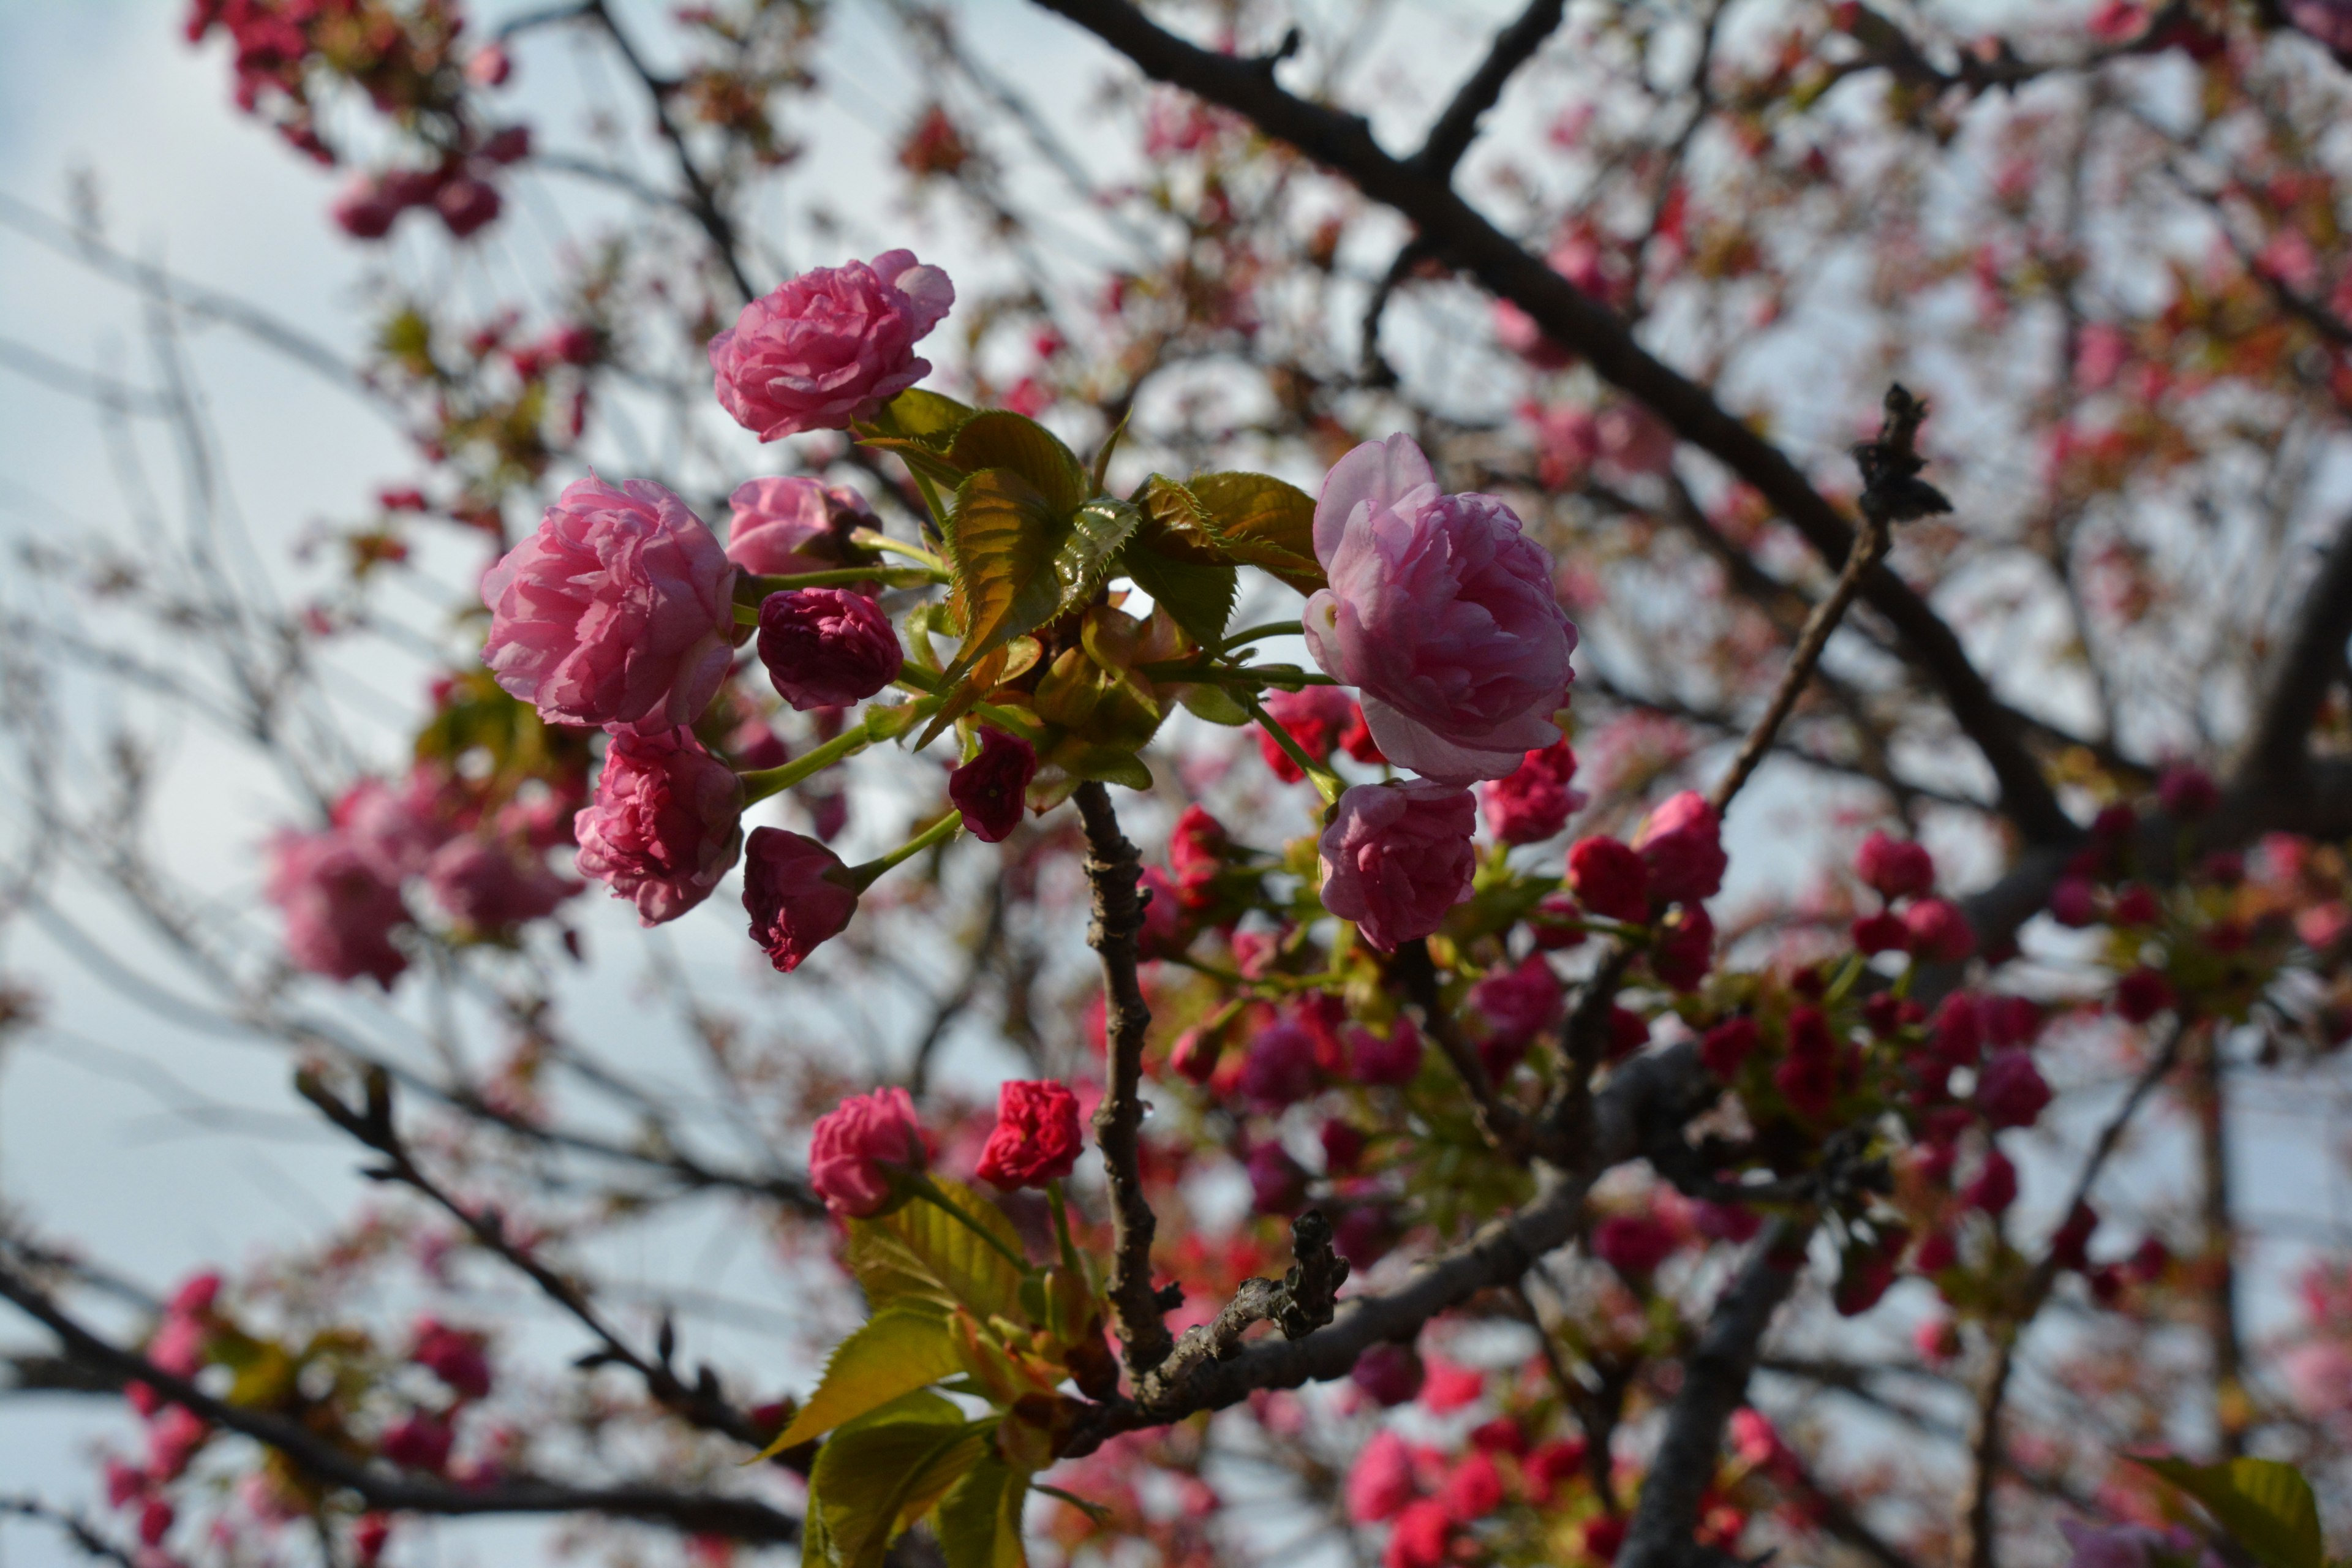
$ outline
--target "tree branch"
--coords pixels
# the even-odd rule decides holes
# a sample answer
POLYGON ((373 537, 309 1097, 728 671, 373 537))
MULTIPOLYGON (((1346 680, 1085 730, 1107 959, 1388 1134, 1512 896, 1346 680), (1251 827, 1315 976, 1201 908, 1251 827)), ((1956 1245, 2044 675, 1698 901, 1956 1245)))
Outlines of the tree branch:
POLYGON ((575 1489, 525 1477, 486 1486, 465 1485, 390 1470, 335 1445, 295 1421, 271 1413, 228 1404, 88 1330, 7 1263, 0 1261, 0 1295, 52 1331, 70 1357, 106 1375, 145 1384, 164 1398, 218 1426, 262 1442, 319 1481, 352 1491, 369 1509, 446 1515, 597 1513, 668 1525, 688 1532, 785 1544, 799 1540, 800 1521, 754 1500, 676 1492, 644 1484, 575 1489))
POLYGON ((1108 1289, 1115 1329, 1122 1343, 1130 1377, 1139 1381, 1168 1357, 1172 1344, 1151 1279, 1150 1258, 1157 1221, 1143 1189, 1139 1160, 1141 1053, 1150 1017, 1138 975, 1137 938, 1144 919, 1139 854, 1121 831, 1105 785, 1088 781, 1076 794, 1088 847, 1085 868, 1093 899, 1088 941, 1099 956, 1104 973, 1108 1054, 1106 1090, 1093 1121, 1103 1155, 1112 1205, 1114 1255, 1108 1289))
POLYGON ((1431 129, 1423 146, 1411 161, 1423 173, 1439 177, 1449 176, 1477 134, 1481 119, 1499 100, 1512 76, 1533 56, 1561 22, 1566 0, 1530 0, 1522 14, 1496 35, 1486 58, 1464 83, 1431 129))
POLYGON ((2275 665, 2269 687, 2262 698, 2239 770, 2241 781, 2290 779, 2304 767, 2308 734, 2331 686, 2343 669, 2347 641, 2352 641, 2352 520, 2347 520, 2326 552, 2275 665))
POLYGON ((1618 1563, 1619 1568, 1665 1568, 1696 1560, 1691 1535, 1704 1494, 1717 1472, 1725 1425, 1744 1401, 1763 1336, 1778 1307, 1786 1300, 1801 1268, 1802 1254, 1787 1255, 1790 1237, 1784 1222, 1776 1222, 1758 1239, 1748 1261, 1718 1303, 1700 1343, 1683 1363, 1683 1385, 1668 1415, 1665 1434, 1647 1470, 1618 1563))
MULTIPOLYGON (((1519 306, 1548 335, 1583 357, 1603 379, 1644 403, 1683 437, 1717 458, 1765 497, 1825 560, 1844 561, 1855 531, 1784 454, 1717 404, 1708 392, 1647 353, 1622 321, 1478 214, 1444 180, 1387 153, 1373 138, 1367 121, 1300 100, 1280 88, 1262 63, 1213 53, 1163 30, 1126 0, 1036 0, 1098 37, 1150 75, 1234 111, 1353 182, 1367 195, 1396 209, 1440 250, 1494 292, 1519 306)), ((1882 566, 1869 574, 1864 590, 1870 603, 1895 626, 1912 659, 1939 687, 1957 721, 1984 754, 2000 785, 2003 812, 2032 844, 2063 840, 2074 829, 2012 721, 1949 626, 1906 584, 1882 566)))

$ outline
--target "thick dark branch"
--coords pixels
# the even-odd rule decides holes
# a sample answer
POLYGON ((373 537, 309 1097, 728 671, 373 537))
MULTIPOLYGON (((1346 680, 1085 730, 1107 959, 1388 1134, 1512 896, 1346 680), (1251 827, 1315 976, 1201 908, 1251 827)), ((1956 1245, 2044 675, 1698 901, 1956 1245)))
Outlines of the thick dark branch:
POLYGON ((1349 1275, 1349 1265, 1334 1251, 1331 1227, 1319 1210, 1309 1209, 1294 1221, 1292 1230, 1295 1263, 1283 1280, 1255 1278, 1244 1281, 1214 1320, 1186 1331, 1164 1362, 1139 1384, 1138 1401, 1148 1407, 1180 1387, 1193 1369, 1208 1362, 1229 1359, 1239 1351, 1244 1333, 1260 1321, 1275 1321, 1288 1338, 1297 1339, 1330 1322, 1335 1310, 1337 1291, 1349 1275))
POLYGON ((2352 641, 2352 521, 2347 521, 2323 556, 2321 566, 2305 595, 2290 636, 2280 651, 2269 688, 2263 694, 2240 769, 2241 781, 2289 779, 2303 769, 2309 732, 2330 687, 2344 669, 2347 641, 2352 641))
POLYGON ((1475 139, 1482 118, 1499 100, 1510 79, 1539 48, 1562 20, 1566 0, 1531 0, 1520 16, 1496 35, 1485 59, 1457 92, 1431 130, 1413 163, 1424 173, 1440 177, 1449 175, 1475 139))
POLYGON ((1683 1364, 1683 1385, 1668 1415, 1665 1434, 1648 1468, 1618 1563, 1621 1568, 1667 1568, 1703 1561, 1691 1537, 1700 1503, 1717 1469, 1724 1429, 1732 1414, 1743 1404, 1765 1331, 1797 1279, 1802 1261, 1801 1247, 1792 1251, 1781 1224, 1775 1224, 1759 1237, 1739 1275, 1719 1302, 1698 1345, 1683 1364))
POLYGON ((1634 1059, 1618 1068, 1592 1104, 1590 1139, 1574 1173, 1538 1164, 1538 1194, 1517 1212, 1494 1219, 1465 1242, 1423 1262, 1401 1285, 1382 1293, 1360 1295, 1341 1304, 1332 1322, 1298 1339, 1259 1342, 1229 1359, 1201 1364, 1160 1404, 1104 1405, 1064 1449, 1065 1456, 1083 1455, 1117 1432, 1175 1422, 1200 1411, 1230 1407, 1258 1389, 1288 1388, 1346 1375, 1368 1349, 1385 1342, 1409 1342, 1426 1322, 1481 1292, 1517 1281, 1540 1258, 1572 1239, 1582 1218, 1585 1195, 1597 1174, 1642 1152, 1648 1142, 1678 1129, 1718 1098, 1720 1089, 1686 1043, 1634 1059))
POLYGON ((1106 1090, 1093 1122, 1103 1155, 1112 1205, 1114 1254, 1108 1289, 1114 1327, 1122 1343, 1130 1376, 1139 1380, 1166 1360, 1172 1345, 1151 1280, 1150 1255, 1157 1222, 1143 1188, 1140 1172, 1140 1061, 1150 1016, 1138 976, 1137 938, 1144 919, 1138 853, 1122 834, 1105 786, 1089 781, 1075 792, 1089 849, 1085 868, 1093 897, 1088 942, 1100 957, 1105 981, 1108 1057, 1106 1090))
MULTIPOLYGON (((1753 487, 1801 533, 1823 560, 1845 561, 1855 531, 1787 457, 1696 384, 1643 349, 1626 325, 1473 209, 1449 184, 1382 150, 1364 120, 1297 99, 1280 88, 1263 64, 1202 49, 1159 27, 1126 0, 1037 0, 1099 37, 1149 74, 1244 115, 1403 215, 1450 261, 1522 309, 1549 337, 1583 357, 1603 379, 1642 401, 1686 439, 1714 456, 1753 487)), ((1957 721, 1984 754, 2000 785, 2003 813, 2035 844, 2063 839, 2074 828, 2016 726, 1949 626, 1904 581, 1882 566, 1869 574, 1864 595, 1900 635, 1911 658, 1938 686, 1957 721)))
POLYGON ((287 1417, 226 1403, 89 1331, 6 1263, 0 1261, 0 1295, 56 1333, 68 1356, 105 1376, 142 1383, 215 1426, 263 1442, 320 1483, 348 1489, 371 1510, 450 1515, 595 1513, 667 1525, 684 1531, 745 1541, 787 1543, 799 1540, 800 1521, 754 1500, 685 1493, 643 1484, 577 1489, 523 1477, 486 1486, 466 1485, 397 1471, 347 1450, 287 1417))

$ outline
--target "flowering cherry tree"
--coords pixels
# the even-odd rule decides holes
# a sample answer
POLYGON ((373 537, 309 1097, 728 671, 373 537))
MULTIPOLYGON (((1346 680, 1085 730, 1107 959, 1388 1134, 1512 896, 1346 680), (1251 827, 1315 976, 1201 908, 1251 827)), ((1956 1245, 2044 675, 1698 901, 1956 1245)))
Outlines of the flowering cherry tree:
MULTIPOLYGON (((222 567, 210 487, 180 532, 34 552, 0 654, 25 811, 0 913, 104 889, 225 1030, 283 1048, 304 1113, 349 1143, 382 1195, 318 1241, 148 1291, 30 1211, 0 1210, 0 1294, 39 1338, 17 1380, 128 1403, 136 1435, 98 1460, 102 1506, 0 1491, 0 1505, 123 1565, 424 1562, 436 1519, 559 1517, 563 1550, 853 1564, 1262 1561, 1309 1549, 1393 1567, 1752 1561, 2321 1567, 2352 1476, 2352 1264, 2340 1232, 2283 1247, 2241 1189, 2258 1165, 2307 1193, 2337 1179, 2344 1151, 2308 1131, 2249 1150, 2250 1115, 2338 1093, 2352 1017, 2352 256, 2346 196, 2352 10, 2328 0, 2104 0, 1977 37, 1957 12, 1809 0, 1530 1, 1481 38, 1322 37, 1304 7, 1044 0, 1019 19, 878 4, 920 89, 894 109, 896 192, 856 218, 890 247, 789 268, 758 216, 834 99, 824 6, 743 0, 647 23, 604 0, 472 16, 447 0, 198 0, 186 36, 229 50, 237 106, 347 181, 327 215, 354 247, 417 246, 482 274, 532 181, 587 184, 626 215, 485 319, 387 267, 363 363, 79 234, 73 253, 146 298, 166 367, 186 321, 222 321, 378 408, 415 453, 289 609, 222 567), (146 842, 140 748, 81 762, 69 692, 93 675, 212 719, 289 785, 249 921, 220 919, 146 842), (633 1302, 597 1248, 709 1198, 772 1254, 790 1325, 774 1360, 704 1352, 686 1277, 633 1302), (688 1107, 600 1016, 589 960, 635 940, 719 1095, 688 1107), (634 92, 644 147, 593 120, 583 153, 520 117, 513 83, 562 44, 634 92), (371 753, 334 724, 330 661, 423 647, 427 701, 402 745, 371 753), (1090 62, 1085 130, 992 51, 996 26, 1090 62), (419 626, 394 606, 454 553, 466 585, 419 626), (136 624, 112 643, 58 610, 48 587, 136 624), (538 1302, 530 1333, 481 1308, 484 1278, 538 1302), (750 978, 720 998, 673 955, 695 957, 750 978), (652 930, 591 931, 608 895, 652 930)), ((214 438, 184 390, 155 407, 200 468, 214 438)), ((11 983, 0 1027, 39 1035, 40 988, 11 983)))

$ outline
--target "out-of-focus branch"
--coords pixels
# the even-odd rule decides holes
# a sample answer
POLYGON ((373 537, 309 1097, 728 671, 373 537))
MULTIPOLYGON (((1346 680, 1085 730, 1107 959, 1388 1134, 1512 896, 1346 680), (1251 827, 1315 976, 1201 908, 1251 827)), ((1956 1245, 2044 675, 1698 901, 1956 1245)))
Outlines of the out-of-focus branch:
MULTIPOLYGON (((2019 1310, 2010 1321, 1994 1326, 1992 1354, 1979 1381, 1969 1436, 1970 1474, 1959 1503, 1953 1562, 1962 1568, 1992 1568, 1994 1535, 1993 1506, 1997 1481, 2004 1468, 2000 1419, 2019 1344, 2045 1303, 2065 1262, 2053 1246, 2046 1250, 2026 1282, 2019 1310)), ((2189 1025, 2176 1018, 2162 1047, 2098 1135, 2061 1214, 2062 1226, 2084 1204, 2105 1166, 2143 1103, 2177 1064, 2189 1025)))
POLYGON ((337 1446, 286 1416, 229 1404, 89 1330, 6 1261, 0 1261, 0 1296, 56 1333, 68 1356, 105 1374, 143 1384, 211 1424, 262 1442, 318 1481, 350 1490, 371 1509, 453 1516, 593 1513, 666 1524, 688 1531, 744 1541, 787 1543, 799 1540, 801 1521, 755 1500, 680 1492, 648 1485, 573 1488, 524 1477, 486 1485, 466 1485, 392 1470, 337 1446))
POLYGON ((1683 1363, 1683 1384, 1668 1415, 1665 1433, 1648 1468, 1618 1562, 1622 1568, 1663 1568, 1695 1562, 1692 1532, 1705 1492, 1717 1471, 1725 1424, 1744 1401, 1764 1333, 1801 1271, 1801 1246, 1793 1247, 1783 1223, 1775 1223, 1758 1238, 1748 1261, 1718 1303, 1700 1342, 1683 1363))
MULTIPOLYGON (((1855 531, 1783 453, 1715 401, 1712 394, 1646 352, 1622 321, 1474 210, 1451 184, 1382 150, 1364 119, 1301 100, 1276 84, 1272 61, 1231 57, 1199 47, 1160 27, 1127 0, 1037 0, 1104 40, 1145 72, 1248 117, 1267 133, 1288 142, 1411 220, 1439 252, 1520 308, 1549 336, 1586 360, 1603 379, 1643 402, 1685 439, 1717 458, 1773 505, 1825 560, 1845 560, 1855 531)), ((2000 785, 2002 811, 2032 844, 2067 839, 2075 830, 2009 714, 1948 624, 1906 584, 1882 566, 1868 574, 1864 591, 1869 602, 1895 626, 1911 658, 1938 686, 1958 723, 1985 756, 2000 785)))
POLYGON ((29 1494, 13 1496, 0 1496, 0 1515, 13 1516, 48 1524, 66 1536, 86 1557, 117 1564, 119 1568, 140 1568, 131 1551, 99 1533, 82 1516, 69 1510, 52 1506, 29 1494))
POLYGON ((1109 1061, 1105 1093, 1093 1121, 1103 1155, 1112 1206, 1114 1255, 1107 1289, 1115 1329, 1122 1343, 1130 1376, 1139 1379, 1168 1358, 1172 1343, 1150 1276, 1150 1254, 1157 1221, 1143 1189, 1139 1160, 1141 1053, 1150 1017, 1138 975, 1137 940, 1144 917, 1139 855, 1120 829, 1105 785, 1088 781, 1075 793, 1088 844, 1085 869, 1093 900, 1088 941, 1100 958, 1104 975, 1109 1061))
POLYGON ((657 130, 670 145, 688 195, 686 205, 704 230, 744 303, 760 295, 744 269, 734 226, 719 202, 717 193, 696 159, 670 109, 670 96, 676 85, 655 75, 604 0, 587 0, 583 12, 603 28, 625 64, 644 87, 651 100, 657 130))
POLYGON ((2326 550, 2273 667, 2240 764, 2240 781, 2291 779, 2304 770, 2309 732, 2329 689, 2344 670, 2347 641, 2352 643, 2352 520, 2347 520, 2326 550))

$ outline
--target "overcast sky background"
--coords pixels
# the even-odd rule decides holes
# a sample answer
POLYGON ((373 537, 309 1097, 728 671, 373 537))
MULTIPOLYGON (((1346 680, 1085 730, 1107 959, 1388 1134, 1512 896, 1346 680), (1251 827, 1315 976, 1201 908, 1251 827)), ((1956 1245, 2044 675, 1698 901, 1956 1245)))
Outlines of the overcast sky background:
MULTIPOLYGON (((342 239, 322 217, 335 178, 293 155, 264 127, 233 112, 220 40, 197 53, 181 39, 179 0, 0 0, 0 195, 61 216, 71 179, 92 176, 110 239, 191 279, 246 297, 353 353, 362 327, 358 283, 372 254, 342 239)), ((297 1118, 206 1131, 190 1105, 285 1106, 283 1058, 167 1026, 77 975, 53 941, 21 931, 0 954, 0 967, 31 975, 48 994, 57 1028, 0 1061, 0 1202, 21 1203, 48 1234, 83 1238, 98 1257, 162 1288, 187 1270, 321 1228, 356 1198, 350 1152, 297 1118)), ((375 486, 412 473, 404 451, 378 417, 281 359, 216 330, 195 338, 192 348, 229 458, 229 479, 264 552, 283 552, 319 517, 355 515, 375 486)), ((89 406, 0 368, 0 539, 112 522, 121 515, 89 406)), ((843 118, 812 132, 818 155, 762 222, 796 265, 839 258, 805 253, 796 205, 824 196, 871 223, 891 216, 863 202, 907 86, 898 57, 850 5, 830 65, 843 118)), ((137 311, 126 292, 11 231, 0 230, 0 344, 24 345, 67 363, 141 369, 137 311)), ((256 845, 286 807, 269 781, 186 738, 179 773, 188 865, 250 887, 256 845)), ((111 1405, 61 1400, 0 1400, 0 1489, 87 1503, 92 1495, 91 1442, 131 1428, 111 1405)), ((1007 0, 971 8, 1001 23, 993 46, 1027 84, 1092 81, 1103 57, 1072 33, 1007 0)), ((2303 1160, 2253 1160, 2243 1201, 2339 1220, 2346 1212, 2334 1177, 2317 1193, 2303 1160)), ((707 1229, 688 1225, 639 1257, 645 1277, 726 1280, 734 1265, 707 1229)), ((515 100, 526 113, 568 113, 588 89, 553 49, 527 47, 515 100)), ((518 253, 558 244, 581 208, 576 192, 551 204, 528 198, 508 225, 518 253)), ((740 978, 740 923, 714 911, 677 927, 681 952, 709 935, 710 979, 740 978)), ((0 1522, 0 1560, 9 1568, 51 1568, 77 1559, 46 1531, 0 1522)), ((1465 54, 1500 3, 1428 5, 1433 36, 1465 54)), ((533 1527, 474 1526, 450 1535, 448 1561, 487 1560, 526 1541, 533 1527)), ((623 1021, 647 1018, 628 963, 615 961, 598 997, 623 1021)), ((601 910, 589 932, 611 958, 635 929, 601 910)), ((957 263, 955 236, 918 226, 926 258, 957 263)), ((387 678, 380 742, 414 691, 387 678)), ((18 1319, 0 1313, 0 1347, 37 1342, 18 1319)), ((488 279, 459 269, 451 284, 489 294, 488 279)), ((482 4, 488 20, 522 7, 482 4)))

